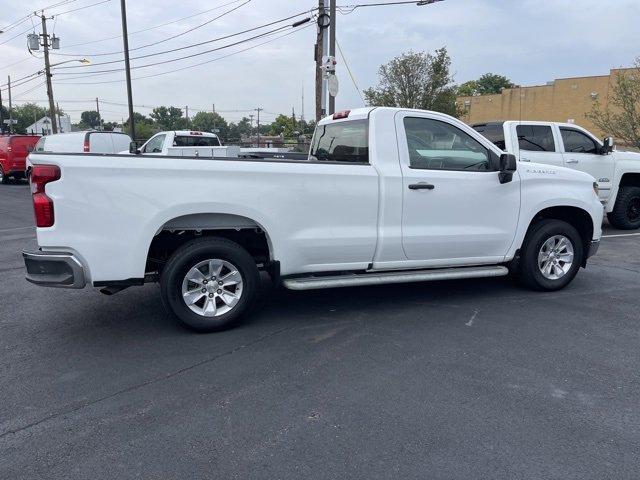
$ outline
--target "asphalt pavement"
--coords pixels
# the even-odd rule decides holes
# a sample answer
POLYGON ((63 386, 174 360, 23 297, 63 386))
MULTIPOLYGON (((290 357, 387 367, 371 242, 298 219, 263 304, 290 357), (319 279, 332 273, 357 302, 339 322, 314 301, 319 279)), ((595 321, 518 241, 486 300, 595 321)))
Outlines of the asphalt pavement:
POLYGON ((109 298, 92 289, 76 291, 40 288, 25 282, 20 250, 36 246, 32 209, 27 184, 0 185, 0 479, 198 479, 202 478, 329 479, 636 479, 640 474, 640 236, 606 229, 600 252, 565 291, 537 294, 514 285, 507 278, 296 292, 265 287, 261 309, 237 329, 217 334, 193 334, 175 323, 162 308, 157 285, 130 288, 109 298))

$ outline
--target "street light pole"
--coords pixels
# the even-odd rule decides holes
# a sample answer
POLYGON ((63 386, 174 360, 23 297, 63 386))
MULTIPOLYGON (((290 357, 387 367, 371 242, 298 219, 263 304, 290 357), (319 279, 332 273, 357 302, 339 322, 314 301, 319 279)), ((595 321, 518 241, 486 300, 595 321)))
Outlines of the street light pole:
POLYGON ((122 28, 123 38, 124 54, 126 77, 128 103, 129 119, 129 126, 131 139, 135 142, 135 131, 133 105, 132 91, 130 67, 129 52, 128 37, 126 13, 126 7, 125 0, 121 0, 121 10, 122 28))
POLYGON ((52 122, 52 133, 58 133, 58 127, 56 117, 55 107, 52 88, 51 73, 51 67, 49 57, 49 39, 47 34, 46 17, 43 12, 41 17, 43 36, 44 57, 45 65, 45 72, 47 89, 47 93, 49 105, 49 116, 52 122))
POLYGON ((11 134, 13 130, 12 106, 11 87, 11 80, 9 75, 8 77, 8 84, 7 82, 8 90, 9 110, 9 133, 11 134))

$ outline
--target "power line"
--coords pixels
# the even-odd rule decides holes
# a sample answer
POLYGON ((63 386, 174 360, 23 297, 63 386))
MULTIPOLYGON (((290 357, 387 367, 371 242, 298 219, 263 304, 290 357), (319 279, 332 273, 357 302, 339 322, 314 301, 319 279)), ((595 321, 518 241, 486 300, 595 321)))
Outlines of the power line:
MULTIPOLYGON (((255 27, 239 32, 197 43, 185 46, 158 52, 142 55, 135 57, 131 57, 131 60, 146 58, 184 50, 234 37, 251 32, 286 21, 301 15, 303 12, 298 14, 255 27)), ((110 64, 119 63, 123 60, 117 60, 95 63, 90 66, 92 67, 110 64)), ((58 70, 79 68, 79 66, 68 66, 66 67, 62 67, 56 70, 58 70)), ((283 29, 287 28, 291 25, 285 25, 279 29, 283 29)), ((83 73, 81 72, 72 72, 75 73, 83 73)), ((81 68, 89 68, 87 67, 80 67, 81 68)), ((277 31, 277 29, 272 31, 277 31)))
MULTIPOLYGON (((213 59, 175 69, 153 74, 136 77, 132 78, 135 80, 145 79, 169 74, 201 66, 221 60, 259 47, 295 33, 302 30, 309 28, 314 25, 307 25, 305 26, 275 37, 263 42, 251 46, 213 59)), ((56 84, 71 85, 85 85, 108 84, 124 82, 126 80, 121 79, 119 80, 112 80, 93 82, 65 82, 67 81, 56 82, 56 84)), ((68 78, 67 80, 78 78, 86 78, 81 76, 80 76, 68 78)), ((99 74, 93 74, 96 75, 107 75, 104 73, 99 74)), ((90 76, 91 74, 85 75, 90 76)))
MULTIPOLYGON (((160 61, 142 65, 133 66, 131 69, 145 68, 170 63, 200 56, 244 43, 252 40, 257 39, 293 26, 294 25, 286 25, 248 38, 240 40, 236 42, 211 49, 177 58, 160 61)), ((124 70, 120 68, 112 69, 90 72, 87 74, 118 72, 124 70)), ((57 74, 76 74, 82 72, 57 72, 57 74)), ((304 23, 309 22, 312 18, 308 17, 304 23)), ((300 26, 300 21, 296 23, 300 26)))
POLYGON ((101 4, 110 2, 112 0, 103 0, 101 1, 87 5, 78 7, 73 9, 58 13, 54 13, 54 17, 59 17, 57 16, 63 15, 88 8, 99 5, 101 4))
POLYGON ((356 81, 349 66, 345 56, 341 47, 336 37, 336 44, 341 57, 344 63, 351 80, 355 88, 361 99, 362 103, 366 106, 366 103, 359 87, 358 86, 356 81))
MULTIPOLYGON (((203 23, 177 34, 155 42, 150 43, 129 49, 130 52, 157 45, 174 39, 198 29, 215 21, 237 10, 253 0, 245 0, 242 4, 238 5, 231 9, 203 23)), ((123 53, 123 51, 117 51, 115 52, 97 54, 61 54, 59 55, 72 56, 87 56, 92 57, 114 55, 123 53)), ((236 0, 234 3, 241 0, 236 0)))
MULTIPOLYGON (((0 29, 0 30, 5 32, 25 22, 34 15, 31 11, 28 14, 16 20, 5 27, 0 29)), ((75 2, 76 0, 65 0, 40 8, 33 10, 35 11, 41 11, 53 8, 75 2)))
POLYGON ((33 28, 31 27, 26 30, 0 43, 0 45, 3 45, 10 42, 15 39, 33 30, 33 28))
MULTIPOLYGON (((201 12, 193 14, 174 20, 150 27, 135 31, 129 32, 129 36, 136 34, 141 33, 165 26, 169 25, 213 11, 238 2, 239 0, 234 0, 229 2, 201 12)), ((121 38, 123 35, 115 35, 117 36, 108 37, 91 41, 72 44, 65 47, 66 48, 71 48, 76 46, 80 46, 98 43, 110 40, 121 38)), ((110 55, 115 53, 109 53, 107 54, 102 54, 84 55, 87 56, 110 55)), ((57 53, 57 55, 64 55, 73 56, 76 54, 67 54, 57 53)), ((120 50, 116 53, 122 53, 120 50)))

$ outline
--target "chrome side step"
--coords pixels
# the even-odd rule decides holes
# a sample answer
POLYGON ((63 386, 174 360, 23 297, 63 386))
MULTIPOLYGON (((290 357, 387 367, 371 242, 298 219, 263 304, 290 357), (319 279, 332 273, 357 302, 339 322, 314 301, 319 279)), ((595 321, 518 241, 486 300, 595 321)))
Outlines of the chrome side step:
POLYGON ((368 273, 327 276, 315 276, 286 279, 282 282, 286 288, 293 290, 306 290, 342 287, 414 282, 493 277, 504 276, 508 274, 508 269, 503 266, 479 266, 475 267, 465 267, 438 269, 368 273))

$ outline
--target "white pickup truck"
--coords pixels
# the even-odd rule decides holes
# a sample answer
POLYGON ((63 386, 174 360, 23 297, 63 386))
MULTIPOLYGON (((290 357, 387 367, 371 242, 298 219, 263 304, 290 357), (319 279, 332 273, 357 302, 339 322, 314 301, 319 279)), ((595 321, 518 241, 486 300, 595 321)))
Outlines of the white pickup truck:
POLYGON ((367 108, 340 112, 318 123, 308 158, 243 158, 211 159, 158 156, 32 153, 33 170, 31 178, 39 251, 23 253, 29 282, 41 285, 76 288, 90 284, 108 294, 149 281, 160 281, 162 298, 169 311, 189 327, 205 332, 232 326, 254 302, 259 286, 259 270, 267 271, 275 283, 296 290, 406 282, 503 276, 510 272, 533 290, 557 290, 567 285, 598 247, 603 213, 591 176, 560 167, 517 163, 514 155, 506 154, 472 128, 453 118, 436 112, 393 108, 367 108))
POLYGON ((218 136, 212 133, 197 131, 164 131, 158 133, 153 136, 138 149, 134 141, 130 144, 129 152, 120 152, 126 154, 126 153, 147 155, 181 156, 191 157, 191 156, 212 158, 221 157, 237 157, 240 153, 240 148, 236 146, 222 146, 218 136))
POLYGON ((587 130, 574 124, 550 122, 528 121, 505 121, 476 124, 472 126, 504 151, 514 154, 520 161, 542 163, 555 166, 562 166, 587 173, 595 179, 599 186, 599 195, 611 224, 618 229, 640 229, 640 153, 615 151, 612 137, 608 137, 601 141, 587 130))

